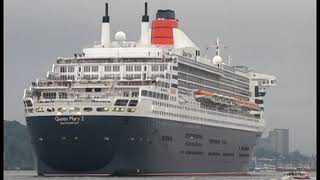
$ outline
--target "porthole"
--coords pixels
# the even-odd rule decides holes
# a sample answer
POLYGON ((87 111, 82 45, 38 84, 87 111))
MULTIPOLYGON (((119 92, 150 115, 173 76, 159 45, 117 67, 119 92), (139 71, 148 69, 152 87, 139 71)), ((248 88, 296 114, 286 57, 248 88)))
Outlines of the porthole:
POLYGON ((69 111, 70 113, 75 112, 80 112, 80 108, 76 107, 72 107, 74 108, 70 108, 69 111))
POLYGON ((36 108, 36 112, 44 112, 44 108, 43 108, 39 107, 41 108, 36 108))
POLYGON ((99 112, 105 112, 109 111, 109 108, 105 107, 98 107, 96 110, 99 112))
POLYGON ((50 112, 54 112, 56 110, 53 108, 47 108, 47 111, 50 112))
POLYGON ((82 111, 86 112, 90 112, 94 109, 90 107, 86 107, 82 109, 84 110, 82 111))
POLYGON ((67 108, 64 108, 60 107, 59 106, 58 111, 62 113, 67 111, 67 108))

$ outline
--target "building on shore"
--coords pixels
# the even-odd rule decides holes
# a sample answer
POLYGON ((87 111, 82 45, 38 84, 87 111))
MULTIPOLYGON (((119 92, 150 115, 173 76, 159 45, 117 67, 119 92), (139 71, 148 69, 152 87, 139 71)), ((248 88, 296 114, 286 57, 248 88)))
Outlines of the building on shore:
POLYGON ((287 155, 289 152, 289 129, 275 129, 271 131, 269 131, 268 137, 264 138, 261 138, 258 143, 256 148, 259 149, 264 149, 265 151, 269 151, 277 153, 281 155, 287 155))

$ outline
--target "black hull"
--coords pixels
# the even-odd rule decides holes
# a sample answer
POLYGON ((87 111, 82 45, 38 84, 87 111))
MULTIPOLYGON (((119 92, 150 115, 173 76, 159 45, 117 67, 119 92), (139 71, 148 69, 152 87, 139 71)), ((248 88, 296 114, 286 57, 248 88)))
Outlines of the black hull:
POLYGON ((239 173, 246 172, 249 159, 246 154, 251 154, 257 138, 261 133, 254 132, 185 123, 152 118, 140 117, 100 116, 85 116, 78 123, 72 124, 62 124, 56 121, 55 116, 26 117, 28 129, 31 136, 31 140, 37 160, 37 170, 39 175, 184 175, 188 175, 224 173, 239 173), (212 138, 224 140, 226 143, 215 144, 208 141, 212 138), (214 151, 222 154, 219 156, 213 155, 214 151), (250 148, 241 150, 241 146, 250 148), (223 153, 229 153, 229 156, 223 156, 223 153), (230 157, 230 153, 234 155, 230 157))

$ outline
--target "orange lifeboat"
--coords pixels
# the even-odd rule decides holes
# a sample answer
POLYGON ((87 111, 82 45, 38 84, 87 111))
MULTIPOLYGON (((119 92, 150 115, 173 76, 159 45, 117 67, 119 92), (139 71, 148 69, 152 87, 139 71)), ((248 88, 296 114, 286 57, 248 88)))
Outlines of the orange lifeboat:
POLYGON ((193 92, 195 95, 203 95, 212 96, 215 94, 213 92, 202 90, 198 90, 193 92))
POLYGON ((258 107, 257 104, 256 104, 253 102, 248 101, 240 99, 235 99, 235 102, 239 104, 245 105, 250 107, 257 108, 258 107))

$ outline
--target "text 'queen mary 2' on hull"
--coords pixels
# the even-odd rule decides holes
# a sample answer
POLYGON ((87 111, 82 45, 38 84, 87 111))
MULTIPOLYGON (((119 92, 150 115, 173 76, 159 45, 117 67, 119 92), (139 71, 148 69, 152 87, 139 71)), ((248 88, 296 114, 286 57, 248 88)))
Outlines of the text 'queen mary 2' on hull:
POLYGON ((224 64, 220 49, 220 43, 217 37, 216 54, 211 60, 200 56, 200 50, 184 32, 178 28, 178 23, 173 10, 158 10, 155 18, 150 25, 147 10, 147 3, 145 3, 145 13, 142 17, 141 36, 138 41, 127 41, 124 32, 116 32, 115 41, 110 41, 110 19, 108 15, 108 4, 106 4, 106 13, 102 20, 101 43, 85 49, 74 57, 64 58, 59 57, 48 73, 46 79, 33 82, 29 89, 25 89, 23 99, 27 124, 36 160, 38 174, 44 176, 119 175, 194 175, 239 174, 245 173, 257 139, 261 136, 264 125, 264 113, 263 100, 267 88, 276 84, 276 78, 271 75, 257 73, 244 66, 232 66, 224 64))

